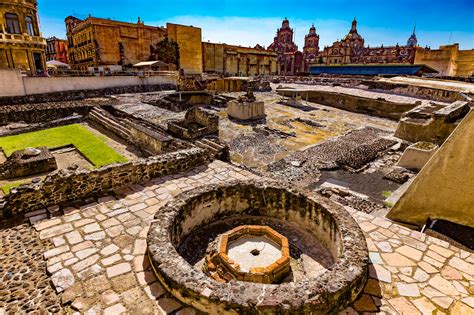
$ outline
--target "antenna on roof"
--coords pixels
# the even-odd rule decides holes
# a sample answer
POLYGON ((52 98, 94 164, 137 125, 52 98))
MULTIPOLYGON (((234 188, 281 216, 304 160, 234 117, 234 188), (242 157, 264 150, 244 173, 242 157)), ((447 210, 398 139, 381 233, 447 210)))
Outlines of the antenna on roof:
POLYGON ((449 46, 451 44, 451 40, 452 40, 453 33, 451 32, 449 37, 448 44, 449 46))

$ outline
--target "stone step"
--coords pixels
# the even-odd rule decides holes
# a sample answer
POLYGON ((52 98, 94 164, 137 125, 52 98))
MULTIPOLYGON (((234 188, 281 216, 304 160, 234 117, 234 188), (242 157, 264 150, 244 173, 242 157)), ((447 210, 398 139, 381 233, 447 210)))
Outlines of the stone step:
POLYGON ((219 151, 225 148, 226 147, 216 142, 209 139, 203 138, 205 139, 201 139, 200 141, 210 146, 211 146, 217 150, 219 150, 219 151))
POLYGON ((125 137, 125 138, 129 137, 130 134, 128 130, 121 125, 116 121, 111 118, 107 117, 105 113, 96 109, 93 109, 90 113, 89 115, 93 118, 97 119, 99 121, 108 125, 121 135, 125 137))
POLYGON ((209 151, 214 154, 220 153, 218 152, 221 151, 201 141, 197 141, 196 144, 198 146, 209 151))

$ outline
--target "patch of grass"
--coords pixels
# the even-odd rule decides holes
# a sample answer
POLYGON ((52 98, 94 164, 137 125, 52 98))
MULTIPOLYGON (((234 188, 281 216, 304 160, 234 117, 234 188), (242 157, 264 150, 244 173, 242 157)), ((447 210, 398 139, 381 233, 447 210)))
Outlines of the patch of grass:
POLYGON ((391 196, 392 194, 392 192, 390 191, 383 191, 382 194, 383 197, 387 198, 391 196))
POLYGON ((115 163, 126 162, 127 159, 108 146, 102 139, 91 132, 85 127, 79 124, 71 124, 73 125, 61 126, 39 131, 10 136, 0 138, 0 146, 8 157, 15 151, 29 147, 36 147, 45 146, 51 149, 73 144, 95 167, 100 167, 106 165, 115 163))
POLYGON ((390 208, 392 208, 394 205, 394 203, 385 201, 384 202, 383 201, 384 205, 390 208))
POLYGON ((27 182, 11 182, 13 183, 9 183, 2 186, 0 186, 0 190, 2 190, 5 195, 10 193, 10 190, 15 187, 17 187, 27 182))

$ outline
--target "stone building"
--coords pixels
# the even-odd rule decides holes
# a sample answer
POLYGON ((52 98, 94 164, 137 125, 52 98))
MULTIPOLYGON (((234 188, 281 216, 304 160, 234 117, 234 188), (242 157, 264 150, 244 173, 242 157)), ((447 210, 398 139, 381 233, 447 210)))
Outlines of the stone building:
POLYGON ((309 32, 305 37, 305 45, 303 49, 304 60, 305 66, 305 73, 308 70, 307 65, 317 63, 319 62, 319 36, 316 32, 316 27, 315 29, 314 23, 309 30, 309 32))
POLYGON ((226 76, 244 76, 271 75, 277 73, 277 67, 278 55, 275 51, 266 50, 259 45, 253 48, 223 44, 209 43, 203 42, 202 45, 203 72, 222 74, 226 76))
POLYGON ((459 44, 456 43, 452 45, 439 46, 439 49, 422 48, 418 47, 416 51, 415 60, 415 64, 425 64, 439 71, 440 75, 445 76, 469 77, 474 75, 474 49, 468 50, 459 50, 459 44))
POLYGON ((327 47, 320 53, 320 57, 318 63, 327 65, 334 64, 362 64, 385 63, 392 63, 413 64, 414 62, 417 41, 415 33, 415 29, 409 39, 406 46, 402 46, 398 45, 392 46, 368 47, 364 47, 364 38, 357 32, 357 22, 354 17, 350 31, 342 40, 334 42, 332 46, 327 47))
POLYGON ((268 49, 277 52, 278 56, 278 74, 285 75, 294 75, 299 73, 303 71, 303 54, 298 50, 298 46, 294 42, 293 35, 294 37, 294 32, 292 28, 290 28, 289 20, 285 18, 282 23, 282 28, 277 29, 277 33, 275 37, 273 42, 269 45, 268 49))
POLYGON ((190 26, 168 23, 167 24, 166 29, 168 38, 177 43, 179 47, 179 53, 180 57, 179 64, 180 71, 182 74, 189 75, 201 74, 203 70, 202 55, 202 32, 201 28, 190 26))
POLYGON ((54 60, 59 61, 66 64, 68 63, 68 60, 67 56, 68 52, 67 47, 68 49, 67 41, 62 39, 59 39, 55 37, 50 37, 52 38, 47 38, 46 43, 47 41, 46 52, 46 61, 50 61, 54 60))
POLYGON ((68 59, 72 68, 78 70, 86 70, 90 67, 96 67, 102 65, 115 65, 130 66, 139 62, 148 60, 150 55, 150 46, 155 45, 166 37, 166 28, 145 25, 138 17, 137 23, 131 23, 99 18, 89 16, 84 21, 72 16, 68 16, 65 20, 67 33, 68 49, 68 59))
POLYGON ((33 72, 38 72, 45 69, 45 54, 46 42, 40 32, 37 13, 38 7, 36 0, 0 0, 0 68, 12 68, 21 69, 33 72))

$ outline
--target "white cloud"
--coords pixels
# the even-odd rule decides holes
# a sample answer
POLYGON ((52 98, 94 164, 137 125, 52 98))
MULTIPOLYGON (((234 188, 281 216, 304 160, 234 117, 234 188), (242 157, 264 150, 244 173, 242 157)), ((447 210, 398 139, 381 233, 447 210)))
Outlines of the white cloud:
MULTIPOLYGON (((271 18, 225 17, 213 17, 188 15, 173 17, 157 21, 145 21, 146 24, 164 26, 168 22, 201 27, 203 35, 203 41, 207 41, 254 47, 257 43, 266 47, 271 44, 276 33, 277 28, 281 27, 282 18, 278 17, 271 18)), ((296 19, 290 19, 290 25, 295 31, 295 41, 301 51, 304 44, 304 37, 308 32, 313 21, 317 32, 320 36, 320 47, 322 48, 326 45, 331 45, 335 41, 342 38, 349 30, 351 26, 351 20, 322 19, 318 20, 296 19)), ((392 29, 377 27, 368 27, 358 23, 358 32, 364 37, 366 45, 373 47, 383 45, 388 46, 398 44, 405 44, 412 31, 411 26, 408 26, 404 29, 392 29)), ((472 33, 464 32, 445 32, 417 29, 417 35, 420 45, 436 48, 441 45, 448 44, 450 38, 452 43, 456 42, 460 43, 461 49, 474 49, 474 37, 472 33)), ((55 18, 41 17, 41 29, 45 37, 54 36, 65 38, 65 29, 64 20, 55 18)))
MULTIPOLYGON (((176 16, 163 21, 150 22, 151 25, 164 25, 168 22, 201 27, 204 41, 216 42, 254 47, 257 43, 266 47, 272 42, 277 30, 281 26, 282 18, 271 18, 224 17, 189 16, 176 16)), ((340 39, 347 34, 351 26, 351 21, 329 19, 323 20, 290 19, 290 25, 295 31, 295 42, 301 51, 304 44, 304 37, 308 32, 313 21, 317 32, 320 36, 320 47, 333 44, 333 42, 340 39)), ((393 29, 365 26, 359 23, 358 28, 359 33, 364 37, 366 45, 373 47, 383 45, 388 46, 398 44, 404 45, 412 32, 412 26, 408 26, 404 29, 393 29)), ((427 45, 437 49, 439 45, 448 44, 450 33, 446 32, 429 31, 417 29, 419 44, 423 46, 427 45)), ((460 42, 462 49, 474 49, 474 34, 458 32, 453 34, 451 42, 460 42)))

